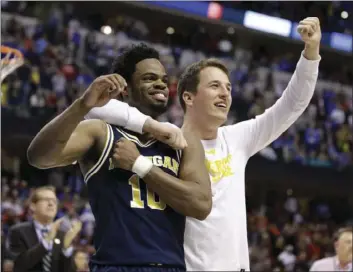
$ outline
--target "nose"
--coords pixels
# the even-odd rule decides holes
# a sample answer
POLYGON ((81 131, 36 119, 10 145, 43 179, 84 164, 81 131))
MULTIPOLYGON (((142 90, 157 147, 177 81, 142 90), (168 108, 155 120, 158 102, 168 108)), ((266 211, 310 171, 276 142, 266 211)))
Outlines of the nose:
POLYGON ((227 99, 230 94, 230 93, 226 87, 222 87, 218 89, 220 90, 219 92, 219 96, 223 99, 227 99))
POLYGON ((167 88, 167 84, 160 79, 156 81, 154 85, 155 90, 156 89, 165 90, 167 88))

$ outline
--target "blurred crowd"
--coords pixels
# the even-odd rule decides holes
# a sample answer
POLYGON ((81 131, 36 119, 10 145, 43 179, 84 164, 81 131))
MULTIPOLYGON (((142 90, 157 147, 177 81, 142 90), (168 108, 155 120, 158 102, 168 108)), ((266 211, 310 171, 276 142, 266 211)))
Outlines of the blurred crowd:
MULTIPOLYGON (((61 112, 86 89, 96 76, 107 73, 113 60, 126 46, 142 40, 148 42, 149 30, 146 23, 123 16, 114 33, 108 35, 89 29, 75 17, 74 9, 69 3, 61 5, 53 4, 47 12, 34 13, 32 18, 14 17, 13 13, 26 11, 26 4, 18 4, 12 14, 2 14, 2 44, 20 49, 24 54, 26 63, 2 83, 2 108, 25 118, 43 115, 53 115, 61 112)), ((259 207, 249 209, 248 222, 252 269, 258 271, 271 268, 277 271, 308 271, 308 267, 314 260, 333 253, 331 235, 336 226, 334 216, 343 212, 324 202, 314 202, 310 199, 298 199, 289 193, 287 198, 275 203, 264 203, 259 207)), ((261 151, 261 155, 271 160, 279 160, 317 167, 334 167, 340 169, 352 166, 353 137, 351 131, 353 127, 351 90, 341 86, 352 86, 352 71, 342 65, 334 72, 320 71, 318 89, 308 108, 300 119, 270 146, 261 151)), ((227 124, 232 124, 261 114, 280 97, 295 67, 298 56, 290 53, 284 56, 273 56, 268 54, 263 46, 258 52, 236 47, 232 51, 225 50, 227 43, 213 51, 201 51, 167 43, 155 45, 169 74, 170 101, 169 110, 160 120, 182 125, 183 113, 176 96, 177 79, 183 69, 192 62, 211 56, 220 57, 227 65, 231 72, 233 104, 227 124)), ((84 224, 82 232, 75 244, 84 267, 88 255, 95 251, 91 245, 94 226, 94 219, 86 198, 84 182, 78 168, 70 167, 63 169, 48 171, 41 178, 41 185, 48 183, 55 186, 60 204, 58 217, 79 218, 84 224)), ((17 222, 30 220, 27 199, 32 190, 19 168, 20 160, 7 154, 2 150, 1 204, 2 218, 2 249, 6 249, 5 242, 9 227, 17 222)), ((2 258, 9 259, 6 250, 2 250, 2 258)), ((1 263, 11 266, 11 261, 1 263)))

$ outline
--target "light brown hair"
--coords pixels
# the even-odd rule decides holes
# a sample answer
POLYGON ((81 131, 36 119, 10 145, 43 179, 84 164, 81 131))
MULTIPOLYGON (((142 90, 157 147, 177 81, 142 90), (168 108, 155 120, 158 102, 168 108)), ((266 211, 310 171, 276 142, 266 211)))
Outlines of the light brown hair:
POLYGON ((180 77, 177 88, 178 95, 180 104, 184 111, 186 109, 184 100, 183 99, 183 93, 186 91, 196 94, 200 78, 199 79, 200 72, 204 69, 208 67, 213 67, 218 68, 224 72, 229 78, 229 72, 227 67, 220 61, 211 57, 210 59, 201 60, 201 61, 194 63, 187 67, 180 77))
POLYGON ((38 192, 39 194, 39 192, 44 190, 51 191, 52 191, 55 195, 56 191, 55 187, 51 186, 42 186, 37 188, 36 188, 32 193, 29 199, 30 201, 30 203, 34 203, 38 202, 39 198, 38 192))

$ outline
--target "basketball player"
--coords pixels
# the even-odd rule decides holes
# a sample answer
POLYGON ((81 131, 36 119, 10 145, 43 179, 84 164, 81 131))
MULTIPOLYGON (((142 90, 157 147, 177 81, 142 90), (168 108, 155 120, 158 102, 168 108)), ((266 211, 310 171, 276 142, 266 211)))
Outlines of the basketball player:
POLYGON ((97 252, 91 259, 91 272, 116 271, 185 271, 185 265, 183 244, 185 223, 185 216, 193 217, 199 220, 205 219, 211 210, 212 202, 210 179, 204 162, 205 156, 200 140, 195 138, 187 127, 182 129, 188 144, 182 153, 146 135, 138 137, 126 129, 109 125, 100 120, 90 120, 82 121, 85 115, 95 106, 103 106, 113 97, 123 92, 127 103, 155 119, 166 110, 169 91, 167 87, 167 78, 164 68, 159 61, 158 51, 143 45, 139 45, 128 50, 118 58, 113 67, 114 74, 97 78, 80 98, 73 103, 70 107, 43 128, 32 142, 28 150, 28 158, 31 164, 39 168, 48 168, 69 165, 78 160, 88 188, 89 199, 96 222, 94 243, 97 252), (122 76, 126 79, 127 87, 122 76), (128 91, 123 91, 126 86, 128 91))
MULTIPOLYGON (((313 95, 317 79, 319 62, 321 58, 319 54, 321 35, 320 24, 318 18, 309 17, 299 23, 298 30, 305 45, 296 69, 288 85, 281 98, 270 108, 255 118, 235 125, 220 127, 226 121, 231 103, 231 85, 229 80, 227 68, 220 62, 214 59, 203 60, 188 67, 179 80, 178 91, 181 104, 185 111, 184 124, 200 135, 206 154, 206 162, 212 182, 213 206, 211 213, 203 222, 187 217, 185 233, 185 257, 188 270, 201 271, 217 270, 222 271, 232 271, 249 270, 249 257, 247 237, 245 193, 245 169, 248 159, 276 139, 294 123, 308 105, 313 95)), ((106 107, 100 108, 100 115, 103 120, 109 110, 112 114, 115 101, 111 101, 106 107)))
POLYGON ((352 271, 352 245, 353 231, 352 227, 346 227, 340 229, 336 232, 334 236, 335 244, 335 249, 336 255, 332 257, 329 257, 318 260, 313 263, 309 271, 352 271))

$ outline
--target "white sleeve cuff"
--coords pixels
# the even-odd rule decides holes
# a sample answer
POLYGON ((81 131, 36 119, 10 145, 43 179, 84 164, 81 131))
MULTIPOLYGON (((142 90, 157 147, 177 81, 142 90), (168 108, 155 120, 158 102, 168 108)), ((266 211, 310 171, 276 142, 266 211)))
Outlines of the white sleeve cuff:
POLYGON ((73 253, 73 247, 71 246, 66 249, 63 249, 62 252, 66 257, 71 257, 73 253))
POLYGON ((304 51, 302 51, 300 58, 297 64, 297 72, 301 73, 301 74, 317 76, 319 69, 319 64, 321 60, 321 55, 318 60, 309 60, 304 57, 304 51))
POLYGON ((146 121, 146 120, 150 117, 146 115, 140 112, 140 111, 133 107, 129 107, 128 110, 128 120, 126 125, 125 128, 132 131, 142 134, 143 132, 143 127, 146 121))

